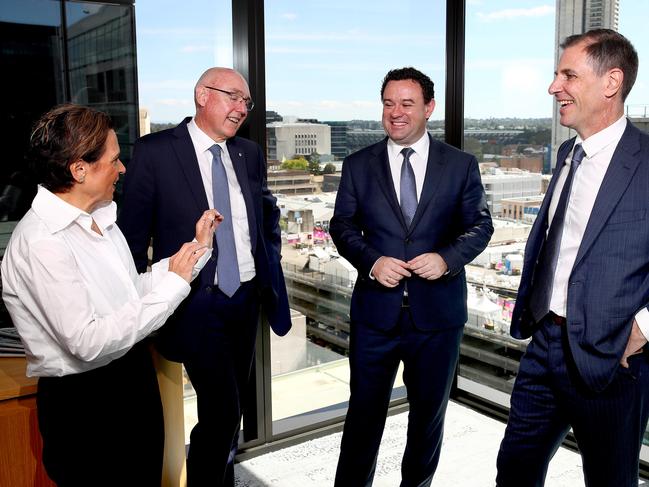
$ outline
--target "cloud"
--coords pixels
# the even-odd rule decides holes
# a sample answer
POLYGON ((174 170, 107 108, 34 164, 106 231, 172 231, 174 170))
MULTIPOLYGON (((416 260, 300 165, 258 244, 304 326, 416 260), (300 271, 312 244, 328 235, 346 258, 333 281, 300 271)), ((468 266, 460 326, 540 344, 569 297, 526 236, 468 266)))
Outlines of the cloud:
POLYGON ((189 99, 165 98, 167 99, 158 99, 154 101, 154 103, 166 106, 176 107, 193 106, 193 100, 189 99))
POLYGON ((286 20, 292 21, 297 19, 297 14, 288 12, 287 13, 281 14, 281 16, 280 17, 286 20))
POLYGON ((365 100, 359 100, 345 101, 328 99, 303 101, 295 100, 277 100, 269 99, 266 107, 270 110, 274 110, 285 116, 294 116, 310 118, 317 118, 320 120, 336 120, 363 119, 376 120, 380 119, 381 113, 381 105, 378 99, 373 101, 365 100))
POLYGON ((283 54, 312 54, 335 53, 341 53, 343 52, 330 49, 322 48, 314 48, 292 47, 275 47, 271 46, 266 49, 266 53, 283 54))
POLYGON ((179 91, 185 93, 189 93, 189 97, 193 96, 193 91, 196 80, 185 80, 173 79, 149 81, 140 78, 139 83, 139 90, 141 94, 157 91, 170 91, 174 92, 179 91))
POLYGON ((213 50, 213 46, 203 45, 187 45, 182 47, 179 51, 183 53, 209 52, 209 51, 213 50))
POLYGON ((270 35, 266 38, 271 41, 309 42, 313 41, 334 42, 362 42, 375 44, 410 43, 433 43, 437 42, 442 43, 446 41, 444 35, 426 34, 399 34, 395 35, 377 34, 370 34, 362 31, 350 30, 352 31, 340 32, 316 33, 285 33, 270 35))
POLYGON ((528 58, 513 58, 509 59, 501 58, 468 58, 466 61, 466 66, 467 76, 472 76, 472 71, 485 70, 502 70, 516 67, 517 66, 534 66, 548 71, 547 72, 548 76, 552 77, 554 59, 552 57, 542 58, 536 58, 530 57, 528 58))
POLYGON ((137 32, 138 36, 142 35, 151 36, 158 36, 168 38, 195 38, 214 37, 214 31, 209 29, 195 28, 139 28, 137 32))
POLYGON ((479 19, 486 22, 517 19, 523 17, 539 17, 551 15, 554 15, 555 11, 555 7, 551 5, 543 5, 524 9, 505 9, 488 13, 478 12, 477 15, 479 19))

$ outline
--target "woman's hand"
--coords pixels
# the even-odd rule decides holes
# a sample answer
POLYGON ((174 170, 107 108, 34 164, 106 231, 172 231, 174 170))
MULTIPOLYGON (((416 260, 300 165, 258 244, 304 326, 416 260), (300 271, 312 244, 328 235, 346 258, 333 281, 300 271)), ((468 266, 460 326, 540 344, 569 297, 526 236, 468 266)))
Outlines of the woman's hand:
POLYGON ((191 282, 192 272, 194 267, 202 255, 207 251, 207 247, 198 242, 192 242, 183 244, 179 251, 169 258, 169 271, 177 274, 189 283, 191 282))
POLYGON ((224 218, 219 212, 214 209, 210 209, 205 211, 201 217, 197 222, 195 227, 196 231, 195 238, 200 244, 208 248, 212 248, 214 230, 215 231, 224 218))

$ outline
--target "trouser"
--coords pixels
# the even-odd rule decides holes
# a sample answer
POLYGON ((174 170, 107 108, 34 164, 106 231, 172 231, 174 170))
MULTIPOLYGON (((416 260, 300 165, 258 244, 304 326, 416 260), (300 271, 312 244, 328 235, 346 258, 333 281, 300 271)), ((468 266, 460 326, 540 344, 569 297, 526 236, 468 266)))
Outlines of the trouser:
POLYGON ((242 413, 242 395, 248 383, 254 353, 259 314, 259 296, 255 282, 247 282, 242 285, 230 299, 215 288, 209 323, 204 325, 198 353, 185 359, 185 368, 197 395, 198 422, 191 432, 189 453, 187 460, 188 487, 211 486, 234 486, 233 459, 237 444, 242 413))
POLYGON ((43 440, 43 462, 49 477, 61 487, 113 486, 159 487, 161 482, 164 441, 164 429, 161 403, 156 375, 148 348, 142 343, 138 343, 124 356, 100 368, 81 373, 59 377, 41 377, 38 383, 37 402, 39 426, 43 440))
POLYGON ((413 326, 409 308, 403 307, 397 327, 387 332, 354 323, 351 328, 350 344, 351 394, 343 435, 335 485, 339 487, 359 487, 372 485, 378 452, 397 370, 400 362, 404 363, 404 381, 408 395, 409 409, 407 443, 402 462, 402 487, 429 486, 437 466, 441 449, 445 412, 458 358, 462 327, 443 330, 421 331, 413 326))
POLYGON ((543 487, 549 462, 572 426, 582 458, 585 479, 587 487, 637 487, 639 454, 649 412, 649 361, 646 352, 629 358, 629 369, 619 367, 611 384, 601 394, 588 390, 580 379, 569 348, 566 324, 558 325, 548 315, 540 324, 522 359, 512 395, 509 419, 498 457, 497 486, 502 487, 543 487))

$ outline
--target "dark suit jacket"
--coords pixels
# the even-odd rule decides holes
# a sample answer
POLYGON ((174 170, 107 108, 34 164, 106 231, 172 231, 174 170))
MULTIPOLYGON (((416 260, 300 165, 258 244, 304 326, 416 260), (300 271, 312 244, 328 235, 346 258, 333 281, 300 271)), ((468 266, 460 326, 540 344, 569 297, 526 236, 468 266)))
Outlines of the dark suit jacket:
POLYGON ((493 232, 492 224, 476 159, 472 156, 446 144, 436 141, 429 136, 430 146, 426 173, 421 196, 411 226, 407 228, 398 201, 390 171, 387 152, 387 139, 354 153, 345 159, 333 217, 330 223, 330 232, 340 254, 352 263, 359 273, 352 297, 351 310, 351 323, 361 323, 381 329, 389 329, 396 325, 400 312, 405 282, 407 283, 412 316, 416 327, 425 330, 458 327, 463 326, 467 320, 465 265, 476 257, 486 246, 493 232), (415 275, 402 281, 396 288, 388 288, 369 278, 370 270, 379 257, 388 256, 407 261, 425 252, 437 252, 443 257, 449 268, 449 273, 438 280, 426 280, 415 275))
MULTIPOLYGON (((587 385, 595 391, 601 391, 610 383, 626 346, 635 314, 649 303, 649 225, 647 221, 647 210, 649 206, 649 136, 629 123, 615 151, 599 191, 570 275, 567 299, 567 323, 570 348, 580 374, 587 385)), ((525 252, 524 266, 517 301, 512 315, 511 334, 517 338, 527 338, 535 331, 535 324, 528 307, 534 278, 535 266, 546 234, 548 209, 562 164, 558 163, 548 190, 528 239, 525 252)), ((564 161, 574 145, 574 138, 562 143, 558 151, 557 161, 564 161)))
MULTIPOLYGON (((127 169, 124 185, 124 191, 118 223, 128 242, 138 271, 145 271, 147 264, 147 249, 152 238, 153 263, 174 254, 182 244, 194 238, 196 221, 209 207, 195 152, 187 127, 188 118, 175 128, 144 136, 136 142, 133 157, 127 169)), ((249 140, 233 136, 226 144, 245 200, 252 248, 256 270, 256 278, 263 306, 273 330, 280 335, 286 334, 291 327, 287 295, 280 262, 281 235, 278 223, 280 213, 266 183, 266 164, 261 148, 249 140)), ((209 319, 204 293, 197 292, 199 287, 213 286, 217 250, 215 246, 213 258, 192 284, 192 291, 163 328, 163 353, 172 360, 182 360, 184 354, 194 352, 201 335, 199 331, 203 323, 209 319)))

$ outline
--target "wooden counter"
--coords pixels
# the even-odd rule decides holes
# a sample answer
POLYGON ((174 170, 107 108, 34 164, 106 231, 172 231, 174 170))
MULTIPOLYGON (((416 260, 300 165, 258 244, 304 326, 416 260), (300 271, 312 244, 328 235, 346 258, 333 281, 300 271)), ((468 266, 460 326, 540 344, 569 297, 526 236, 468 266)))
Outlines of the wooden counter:
POLYGON ((16 358, 6 358, 0 357, 0 486, 23 487, 51 487, 55 485, 48 477, 41 462, 42 442, 38 427, 36 408, 36 396, 37 378, 29 378, 25 376, 26 362, 24 357, 16 358))

